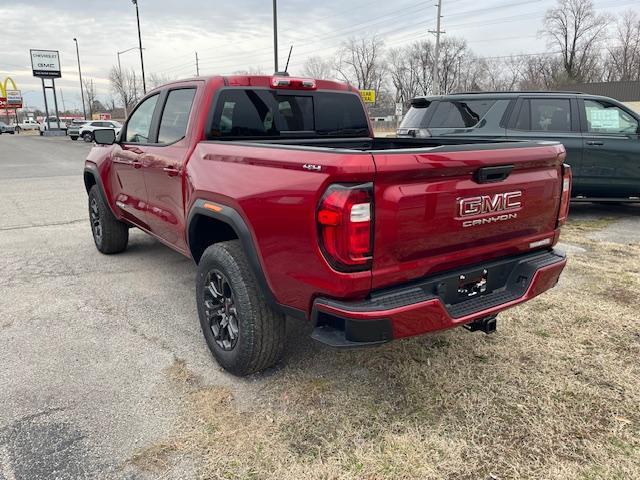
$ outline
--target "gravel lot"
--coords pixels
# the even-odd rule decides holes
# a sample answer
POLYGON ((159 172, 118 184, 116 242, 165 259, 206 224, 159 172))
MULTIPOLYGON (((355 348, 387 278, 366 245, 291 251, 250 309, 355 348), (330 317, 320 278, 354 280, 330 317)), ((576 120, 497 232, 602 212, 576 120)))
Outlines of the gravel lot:
MULTIPOLYGON (((365 400, 373 404, 387 395, 402 395, 405 402, 416 401, 408 386, 428 386, 426 393, 442 403, 438 389, 447 386, 436 379, 417 376, 403 381, 407 388, 396 392, 368 377, 379 370, 366 359, 377 356, 388 362, 392 373, 399 355, 438 350, 434 357, 414 356, 418 371, 427 371, 432 360, 446 379, 448 365, 469 352, 469 345, 496 342, 507 351, 524 345, 505 345, 518 337, 518 330, 506 328, 494 340, 455 331, 362 353, 337 354, 311 343, 299 327, 291 327, 291 346, 282 366, 265 375, 239 381, 221 371, 210 356, 200 332, 193 296, 194 264, 140 232, 132 231, 128 251, 118 256, 103 256, 95 250, 88 225, 82 171, 84 158, 91 146, 68 139, 1 135, 0 140, 0 200, 5 207, 0 219, 0 426, 0 480, 53 478, 62 479, 107 478, 186 478, 205 474, 213 478, 269 478, 265 471, 277 472, 277 467, 257 462, 265 472, 244 465, 209 462, 217 453, 196 448, 208 440, 186 433, 208 424, 207 406, 240 412, 226 419, 237 424, 243 411, 262 423, 240 423, 250 429, 266 423, 280 429, 272 435, 282 440, 284 433, 300 440, 299 445, 315 444, 332 469, 317 470, 309 478, 423 478, 431 478, 428 470, 391 470, 366 464, 366 456, 357 458, 365 467, 351 466, 351 459, 333 459, 330 440, 316 441, 295 425, 296 416, 282 420, 280 407, 296 401, 308 410, 329 402, 327 408, 344 407, 340 395, 357 403, 358 391, 332 378, 362 378, 370 397, 365 400)), ((620 245, 621 261, 610 265, 612 274, 629 260, 624 259, 625 246, 640 243, 640 206, 602 206, 583 204, 573 206, 570 255, 591 255, 601 243, 620 245)), ((477 478, 488 471, 484 462, 471 471, 454 468, 442 454, 432 456, 434 472, 452 472, 450 478, 477 478)), ((287 442, 281 464, 315 465, 318 457, 287 442)), ((570 285, 577 273, 560 284, 568 291, 565 306, 585 302, 570 285)), ((637 423, 625 416, 636 435, 625 439, 637 459, 637 423)), ((464 456, 464 445, 445 440, 430 447, 436 450, 458 448, 464 456)), ((487 362, 486 355, 466 358, 472 369, 487 362)), ((498 472, 494 478, 519 478, 516 472, 530 472, 524 466, 507 474, 498 472)), ((503 377, 490 378, 498 390, 511 379, 503 377)), ((243 445, 229 444, 226 454, 239 455, 243 445)), ((575 478, 559 469, 545 478, 575 478)), ((255 433, 269 440, 271 429, 255 433)), ((513 309, 508 318, 515 317, 526 309, 513 309)), ((626 345, 629 352, 637 351, 637 343, 626 345)), ((414 412, 415 403, 400 413, 414 412)), ((369 438, 360 429, 365 447, 369 438)), ((514 363, 527 361, 515 354, 514 363)), ((406 450, 397 453, 410 461, 406 450)), ((292 416, 300 411, 285 408, 292 416)), ((299 475, 310 473, 298 468, 299 475)))

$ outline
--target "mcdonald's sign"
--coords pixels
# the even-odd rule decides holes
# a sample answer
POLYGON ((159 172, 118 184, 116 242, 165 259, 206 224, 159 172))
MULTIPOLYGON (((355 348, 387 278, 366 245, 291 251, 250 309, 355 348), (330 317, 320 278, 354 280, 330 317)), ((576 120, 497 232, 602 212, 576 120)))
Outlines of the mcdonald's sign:
POLYGON ((8 109, 7 108, 13 109, 22 108, 22 99, 20 90, 18 90, 16 85, 12 78, 8 77, 4 81, 0 83, 0 108, 8 109), (7 87, 10 82, 12 89, 8 91, 7 87))

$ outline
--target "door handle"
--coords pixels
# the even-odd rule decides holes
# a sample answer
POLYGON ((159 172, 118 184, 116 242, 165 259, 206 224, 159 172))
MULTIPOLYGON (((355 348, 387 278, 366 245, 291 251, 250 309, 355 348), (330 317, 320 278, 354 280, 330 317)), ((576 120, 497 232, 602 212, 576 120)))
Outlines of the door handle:
POLYGON ((113 157, 112 162, 118 164, 132 166, 137 169, 141 168, 144 164, 138 160, 134 160, 124 159, 120 157, 113 157))
POLYGON ((587 145, 592 146, 602 146, 605 144, 601 141, 586 141, 587 145))
POLYGON ((167 173, 168 176, 173 177, 178 176, 180 172, 180 170, 176 168, 172 167, 165 167, 164 166, 163 171, 167 173))

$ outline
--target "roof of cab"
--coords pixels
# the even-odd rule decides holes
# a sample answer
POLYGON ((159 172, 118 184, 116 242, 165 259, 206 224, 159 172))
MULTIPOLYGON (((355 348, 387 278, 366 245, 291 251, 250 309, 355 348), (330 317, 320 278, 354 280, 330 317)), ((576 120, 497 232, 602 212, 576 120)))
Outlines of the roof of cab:
MULTIPOLYGON (((217 75, 186 78, 172 81, 157 87, 153 90, 161 89, 171 85, 180 84, 198 81, 203 81, 208 84, 214 83, 218 83, 222 80, 225 86, 238 87, 246 86, 251 87, 271 88, 271 82, 274 77, 294 79, 307 78, 310 77, 302 77, 294 76, 288 77, 280 75, 242 75, 235 74, 231 75, 217 75)), ((316 83, 316 90, 352 91, 357 92, 355 88, 348 83, 332 80, 327 80, 313 79, 316 83)))

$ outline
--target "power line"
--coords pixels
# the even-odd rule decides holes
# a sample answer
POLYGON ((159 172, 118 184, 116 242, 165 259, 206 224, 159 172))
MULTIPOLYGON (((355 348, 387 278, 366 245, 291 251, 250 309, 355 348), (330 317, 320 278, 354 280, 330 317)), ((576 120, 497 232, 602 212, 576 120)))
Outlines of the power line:
MULTIPOLYGON (((210 69, 225 70, 235 69, 246 63, 266 63, 268 52, 272 49, 268 48, 262 54, 260 49, 255 50, 251 53, 212 57, 201 57, 199 61, 210 69), (232 60, 232 63, 225 63, 224 60, 232 60)), ((447 24, 447 28, 472 27, 477 24, 482 26, 516 22, 522 19, 530 19, 535 16, 546 13, 546 11, 536 11, 487 20, 477 20, 466 22, 447 24)), ((321 37, 317 40, 296 44, 305 47, 309 47, 322 41, 323 47, 312 49, 306 48, 298 49, 298 55, 303 57, 318 52, 325 52, 333 46, 338 46, 341 42, 327 44, 326 39, 334 37, 338 37, 348 33, 352 34, 363 29, 362 27, 355 29, 351 28, 335 30, 333 35, 321 37)), ((477 12, 492 10, 504 9, 531 3, 537 3, 541 0, 529 0, 513 4, 504 4, 482 9, 476 9, 454 12, 444 18, 468 16, 477 12)), ((409 14, 416 15, 413 11, 383 15, 354 25, 366 25, 364 29, 371 28, 372 24, 378 24, 382 22, 388 23, 390 18, 396 18, 409 14)), ((424 27, 424 19, 419 22, 404 25, 379 32, 380 36, 386 36, 415 27, 424 27)), ((388 46, 421 38, 426 34, 415 31, 411 31, 391 42, 386 42, 388 46)), ((635 3, 635 1, 620 2, 616 1, 597 5, 596 9, 605 8, 611 6, 623 6, 635 3)), ((165 69, 165 71, 177 71, 182 70, 187 66, 193 67, 193 62, 182 64, 165 69)), ((499 41, 501 39, 492 39, 488 38, 471 42, 499 41)), ((533 36, 527 37, 508 37, 505 39, 533 38, 533 36)), ((453 0, 447 4, 455 2, 453 0)))

